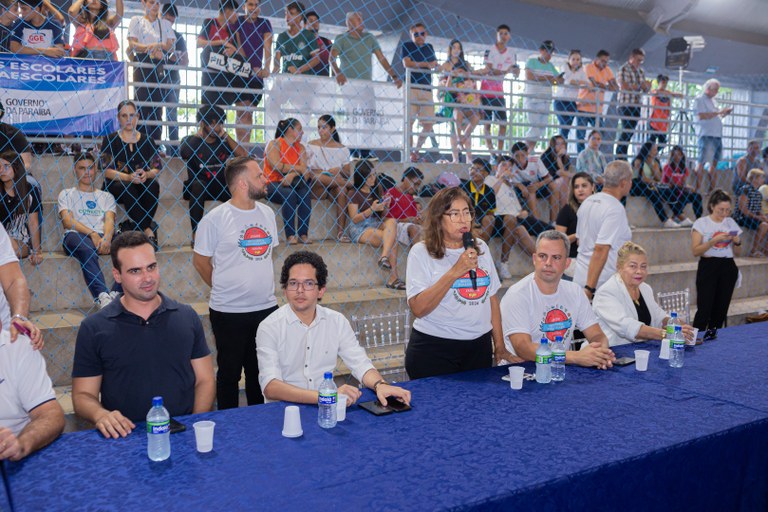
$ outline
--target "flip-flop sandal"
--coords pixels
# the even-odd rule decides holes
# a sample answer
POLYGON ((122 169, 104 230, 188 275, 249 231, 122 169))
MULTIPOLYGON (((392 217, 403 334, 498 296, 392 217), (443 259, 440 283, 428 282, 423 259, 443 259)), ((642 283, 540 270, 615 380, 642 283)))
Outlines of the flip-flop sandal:
POLYGON ((340 232, 337 236, 337 241, 340 243, 352 243, 352 239, 347 236, 342 233, 344 232, 340 232))
POLYGON ((392 266, 388 257, 384 256, 378 260, 378 266, 383 269, 387 270, 391 270, 392 266))
POLYGON ((406 284, 401 279, 397 279, 391 283, 386 283, 386 287, 390 289, 401 290, 406 290, 406 284))

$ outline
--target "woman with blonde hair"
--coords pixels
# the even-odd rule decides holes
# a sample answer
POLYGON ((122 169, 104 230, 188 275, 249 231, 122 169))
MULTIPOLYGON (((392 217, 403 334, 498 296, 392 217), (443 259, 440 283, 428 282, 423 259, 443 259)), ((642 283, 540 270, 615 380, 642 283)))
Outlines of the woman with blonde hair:
MULTIPOLYGON (((628 241, 619 249, 617 259, 617 272, 598 289, 593 300, 593 309, 599 320, 599 324, 609 341, 609 346, 621 345, 644 340, 658 340, 664 337, 666 325, 670 317, 655 301, 653 290, 645 281, 648 275, 648 260, 646 252, 639 244, 628 241)), ((692 334, 692 327, 684 324, 683 331, 688 339, 692 334)))

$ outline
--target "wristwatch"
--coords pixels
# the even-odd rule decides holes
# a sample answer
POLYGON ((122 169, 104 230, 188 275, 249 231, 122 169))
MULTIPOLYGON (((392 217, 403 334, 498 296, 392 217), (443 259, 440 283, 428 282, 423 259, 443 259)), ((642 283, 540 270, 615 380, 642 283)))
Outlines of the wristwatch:
POLYGON ((584 288, 585 289, 591 293, 594 294, 596 293, 596 288, 592 287, 588 285, 585 285, 584 288))

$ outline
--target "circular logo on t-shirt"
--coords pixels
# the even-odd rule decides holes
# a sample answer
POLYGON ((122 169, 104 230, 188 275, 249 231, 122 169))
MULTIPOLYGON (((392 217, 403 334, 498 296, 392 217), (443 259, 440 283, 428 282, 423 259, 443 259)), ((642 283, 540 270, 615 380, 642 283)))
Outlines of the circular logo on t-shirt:
POLYGON ((572 321, 565 312, 560 309, 555 308, 547 312, 542 325, 541 330, 549 341, 554 341, 557 336, 565 337, 566 333, 572 325, 572 321))
POLYGON ((97 203, 96 202, 92 200, 89 200, 85 202, 88 209, 95 209, 97 205, 97 203))
POLYGON ((482 298, 485 294, 487 289, 490 284, 490 278, 487 272, 480 268, 476 268, 476 276, 477 289, 473 288, 472 282, 468 272, 463 276, 454 282, 453 288, 454 288, 460 297, 469 300, 476 300, 482 298))
POLYGON ((263 228, 254 226, 246 229, 243 233, 242 237, 239 241, 239 245, 249 256, 260 257, 267 253, 272 243, 272 236, 267 233, 263 228))
MULTIPOLYGON (((726 248, 730 244, 730 240, 725 240, 725 241, 714 243, 714 247, 719 249, 726 248)), ((714 238, 720 235, 727 234, 729 233, 727 233, 722 231, 718 231, 713 234, 712 238, 714 238)))

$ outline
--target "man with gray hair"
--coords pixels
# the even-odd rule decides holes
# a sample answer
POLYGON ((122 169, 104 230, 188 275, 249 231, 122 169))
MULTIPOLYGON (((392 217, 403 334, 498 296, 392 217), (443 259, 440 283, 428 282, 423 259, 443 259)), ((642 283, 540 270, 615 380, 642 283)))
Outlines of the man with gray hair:
POLYGON ((375 55, 377 59, 398 88, 402 87, 402 82, 384 55, 376 38, 369 32, 365 31, 362 15, 358 12, 348 12, 346 16, 346 23, 348 31, 341 34, 336 38, 332 46, 330 63, 338 84, 343 86, 349 79, 372 80, 372 63, 371 54, 375 55), (340 67, 336 62, 337 56, 340 60, 340 67))
POLYGON ((616 262, 618 249, 627 241, 631 240, 632 235, 625 208, 620 202, 629 193, 632 183, 632 169, 626 161, 618 160, 607 165, 604 174, 604 187, 601 192, 588 197, 579 208, 576 235, 579 245, 574 281, 585 289, 588 298, 592 298, 597 288, 616 272, 616 262))
POLYGON ((574 329, 581 330, 589 342, 578 351, 566 350, 566 364, 606 369, 611 367, 615 359, 607 338, 601 329, 589 302, 577 284, 560 279, 571 261, 568 257, 570 245, 566 234, 549 229, 538 236, 533 257, 534 272, 525 277, 509 289, 501 301, 500 305, 504 338, 504 347, 496 347, 496 358, 509 360, 516 355, 528 361, 534 361, 540 338, 545 338, 551 343, 560 335, 568 348, 574 329))
POLYGON ((733 107, 719 108, 714 99, 719 92, 720 82, 714 78, 705 82, 701 94, 694 100, 694 111, 696 118, 696 129, 698 138, 699 159, 696 174, 696 191, 700 190, 705 171, 705 165, 709 162, 709 193, 714 189, 716 166, 722 154, 722 118, 728 115, 733 111, 733 107))

